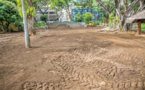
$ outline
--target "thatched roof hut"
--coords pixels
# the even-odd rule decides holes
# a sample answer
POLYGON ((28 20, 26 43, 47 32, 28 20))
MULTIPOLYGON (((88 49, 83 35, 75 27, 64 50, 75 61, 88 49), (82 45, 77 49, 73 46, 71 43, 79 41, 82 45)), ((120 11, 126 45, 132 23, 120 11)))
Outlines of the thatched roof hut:
POLYGON ((138 27, 137 34, 140 34, 141 30, 141 23, 145 23, 145 10, 143 10, 143 11, 136 14, 132 16, 127 19, 127 23, 138 23, 138 27))
POLYGON ((143 23, 145 23, 145 10, 143 10, 143 11, 136 14, 132 16, 127 19, 127 23, 134 23, 140 21, 143 23))

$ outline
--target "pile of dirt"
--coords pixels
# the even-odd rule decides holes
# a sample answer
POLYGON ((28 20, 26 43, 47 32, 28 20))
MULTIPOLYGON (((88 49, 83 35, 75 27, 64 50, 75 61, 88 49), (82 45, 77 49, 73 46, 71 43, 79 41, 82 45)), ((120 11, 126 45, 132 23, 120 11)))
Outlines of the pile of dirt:
POLYGON ((65 24, 60 24, 56 26, 55 29, 60 30, 67 30, 72 29, 69 25, 65 24))

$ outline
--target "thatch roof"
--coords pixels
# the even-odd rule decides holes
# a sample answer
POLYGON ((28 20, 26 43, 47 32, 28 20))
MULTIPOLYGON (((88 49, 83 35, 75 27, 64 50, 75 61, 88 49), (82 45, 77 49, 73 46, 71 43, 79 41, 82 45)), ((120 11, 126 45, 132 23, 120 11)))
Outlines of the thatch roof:
POLYGON ((145 22, 145 10, 142 11, 128 18, 127 19, 127 23, 133 23, 139 21, 145 22))

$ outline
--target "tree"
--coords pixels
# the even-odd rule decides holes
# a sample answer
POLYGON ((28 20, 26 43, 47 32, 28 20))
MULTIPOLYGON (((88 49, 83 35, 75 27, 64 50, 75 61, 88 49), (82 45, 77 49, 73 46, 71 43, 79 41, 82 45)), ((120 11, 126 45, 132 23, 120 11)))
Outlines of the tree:
MULTIPOLYGON (((11 23, 13 23, 18 20, 20 20, 20 16, 17 9, 16 5, 14 3, 7 1, 0 0, 0 14, 1 12, 0 16, 0 20, 2 28, 2 30, 8 32, 9 31, 9 27, 11 23)), ((10 31, 12 31, 11 29, 10 31)))
POLYGON ((50 5, 51 5, 50 9, 55 9, 56 11, 57 17, 61 17, 62 13, 62 11, 64 8, 64 4, 63 0, 50 0, 50 5), (59 13, 58 14, 58 12, 59 12, 59 13))
MULTIPOLYGON (((114 3, 113 8, 109 8, 101 1, 103 0, 96 0, 97 3, 110 15, 113 11, 114 7, 117 15, 118 16, 120 16, 120 28, 124 27, 123 28, 125 32, 126 31, 129 29, 129 25, 126 23, 126 19, 137 12, 142 10, 144 7, 143 3, 145 0, 114 0, 113 1, 114 3)), ((108 2, 111 1, 112 1, 112 0, 108 0, 108 2)))
POLYGON ((12 2, 16 5, 17 5, 17 1, 15 0, 5 0, 8 1, 12 2))
POLYGON ((83 14, 85 23, 88 24, 90 24, 88 23, 92 20, 92 16, 93 16, 90 12, 86 12, 88 13, 83 14))
POLYGON ((38 0, 35 2, 33 2, 33 6, 34 6, 36 10, 38 10, 44 15, 49 9, 50 0, 38 0))
MULTIPOLYGON (((62 11, 64 8, 66 10, 70 19, 72 20, 72 15, 71 10, 72 4, 72 0, 50 0, 51 8, 52 9, 56 9, 57 13, 58 11, 62 11)), ((59 16, 62 14, 61 12, 59 16)))
MULTIPOLYGON (((108 22, 109 16, 103 8, 102 10, 102 6, 101 8, 98 3, 94 0, 93 1, 93 6, 94 10, 100 13, 96 18, 97 21, 101 14, 102 18, 102 22, 107 24, 108 22)), ((113 1, 103 0, 102 1, 106 6, 107 8, 112 8, 112 11, 113 10, 115 9, 111 7, 113 7, 114 6, 113 1)))
POLYGON ((48 15, 41 15, 40 18, 40 20, 45 22, 45 24, 48 20, 48 15))
POLYGON ((26 9, 25 4, 25 0, 22 0, 22 4, 23 14, 23 21, 24 25, 25 37, 25 46, 26 48, 30 48, 30 40, 28 30, 27 22, 26 9))
POLYGON ((87 9, 92 9, 93 7, 93 0, 78 0, 73 2, 76 6, 87 9))
POLYGON ((83 18, 80 12, 78 13, 74 16, 75 18, 75 22, 82 22, 83 20, 83 18))
MULTIPOLYGON (((25 0, 26 11, 27 21, 28 25, 28 29, 29 31, 33 30, 33 24, 34 24, 33 20, 36 15, 36 8, 35 10, 34 3, 38 0, 25 0)), ((21 17, 23 17, 22 8, 22 1, 21 0, 17 0, 17 6, 21 17)))

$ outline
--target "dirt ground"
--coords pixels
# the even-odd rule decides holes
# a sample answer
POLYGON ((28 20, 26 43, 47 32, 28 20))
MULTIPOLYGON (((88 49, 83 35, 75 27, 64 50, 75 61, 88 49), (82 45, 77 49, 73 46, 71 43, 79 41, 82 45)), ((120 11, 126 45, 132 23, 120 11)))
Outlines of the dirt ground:
POLYGON ((37 31, 37 35, 31 37, 31 49, 25 49, 24 44, 24 39, 23 32, 11 34, 0 34, 0 90, 145 90, 145 37, 141 37, 135 36, 135 32, 120 32, 118 31, 114 32, 100 31, 101 27, 96 27, 98 28, 93 28, 65 30, 41 30, 37 31))

